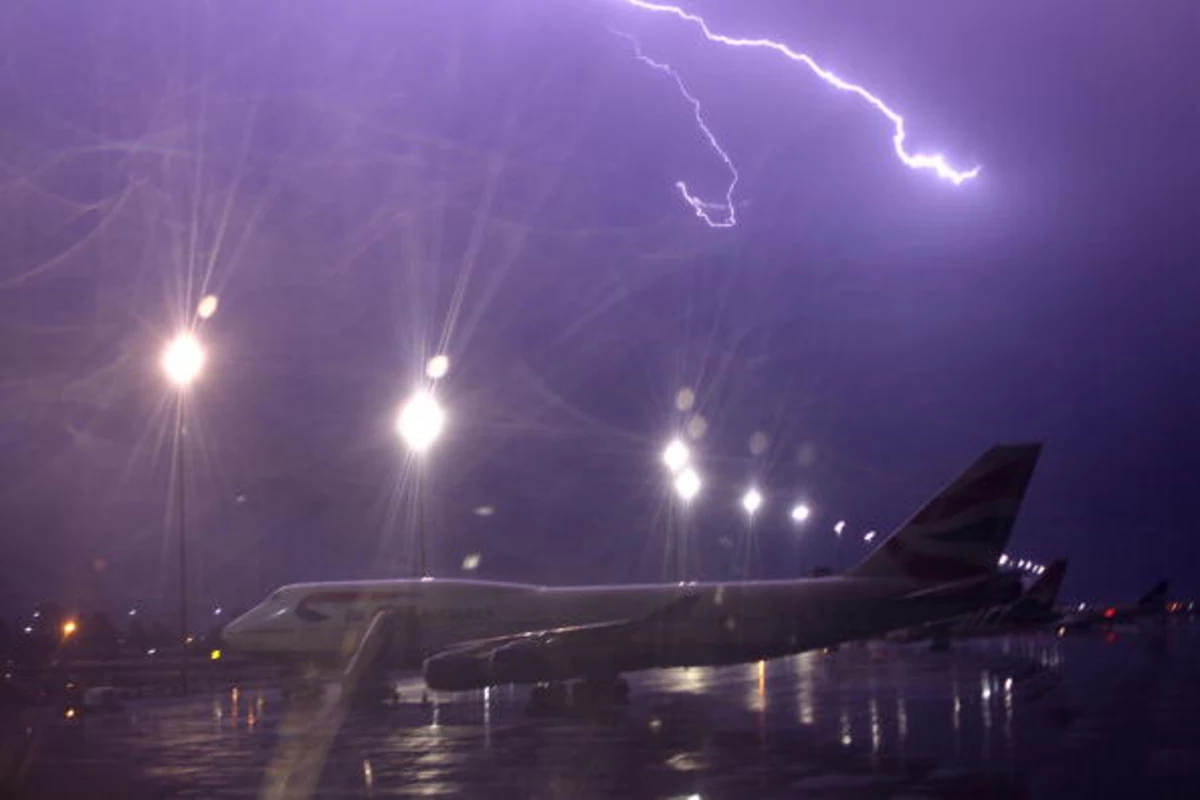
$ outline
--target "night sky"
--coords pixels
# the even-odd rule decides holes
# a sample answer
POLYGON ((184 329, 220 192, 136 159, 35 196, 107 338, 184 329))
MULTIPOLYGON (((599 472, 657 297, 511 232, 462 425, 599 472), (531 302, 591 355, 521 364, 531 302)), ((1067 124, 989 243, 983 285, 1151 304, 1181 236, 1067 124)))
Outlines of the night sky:
POLYGON ((737 496, 753 480, 768 496, 755 524, 752 576, 789 577, 835 560, 833 523, 847 520, 844 562, 861 556, 864 530, 888 531, 993 442, 1043 440, 1047 444, 1010 551, 1039 561, 1069 555, 1068 598, 1130 600, 1163 576, 1186 598, 1200 586, 1195 527, 1200 515, 1200 156, 1200 11, 1193 2, 762 2, 688 3, 722 33, 773 36, 873 90, 908 117, 911 145, 984 170, 961 188, 903 166, 892 152, 886 119, 775 54, 714 46, 688 25, 610 0, 393 1, 357 3, 5 3, 0 9, 0 522, 0 614, 25 614, 38 599, 166 611, 176 600, 176 535, 167 512, 174 398, 157 367, 160 348, 208 292, 220 297, 219 312, 201 328, 210 363, 190 395, 188 506, 195 606, 250 604, 281 582, 408 575, 416 514, 414 470, 392 428, 397 409, 436 352, 448 353, 452 371, 437 387, 450 423, 427 461, 427 513, 436 574, 559 583, 665 579, 671 495, 658 452, 699 413, 707 430, 694 444, 706 485, 690 512, 695 576, 726 579, 739 572, 746 527, 737 496), (638 36, 646 53, 677 68, 740 172, 736 228, 712 231, 680 199, 674 181, 719 200, 727 176, 671 80, 637 61, 614 29, 638 36), (815 516, 797 530, 786 514, 796 499, 811 502, 815 516), (675 408, 680 388, 696 393, 689 413, 675 408))

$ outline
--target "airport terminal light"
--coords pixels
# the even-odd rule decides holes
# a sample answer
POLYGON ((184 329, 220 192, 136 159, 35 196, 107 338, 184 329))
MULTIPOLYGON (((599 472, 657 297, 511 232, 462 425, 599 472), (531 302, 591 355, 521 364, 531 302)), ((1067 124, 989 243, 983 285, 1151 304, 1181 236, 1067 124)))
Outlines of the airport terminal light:
MULTIPOLYGON (((396 422, 396 431, 415 455, 422 456, 429 450, 443 431, 445 424, 445 412, 432 393, 426 390, 419 390, 403 405, 396 422)), ((427 553, 424 504, 425 500, 424 459, 419 459, 416 467, 417 483, 418 567, 419 576, 423 579, 431 577, 427 562, 427 553)))
POLYGON ((752 487, 742 496, 742 506, 748 515, 752 518, 762 506, 764 499, 762 494, 756 487, 752 487))
POLYGON ((173 339, 165 346, 161 359, 161 366, 169 381, 178 388, 185 389, 191 385, 203 369, 206 357, 204 350, 198 339, 191 332, 183 332, 173 339))
POLYGON ((793 522, 802 523, 808 519, 811 514, 811 510, 809 506, 803 503, 799 503, 792 508, 790 515, 793 522))
POLYGON ((445 412, 432 394, 426 391, 417 391, 403 406, 397 419, 396 428, 398 433, 413 452, 419 455, 427 451, 439 437, 445 425, 445 412))
MULTIPOLYGON (((187 565, 185 493, 186 489, 184 449, 185 419, 187 391, 203 370, 206 359, 205 350, 195 334, 185 330, 168 342, 163 351, 160 364, 167 379, 177 390, 176 396, 174 466, 175 482, 175 503, 178 516, 179 550, 180 610, 180 645, 182 649, 180 664, 182 690, 185 696, 188 692, 188 673, 186 640, 187 634, 187 565)), ((215 312, 215 303, 210 311, 215 312)))
POLYGON ((686 466, 690 460, 690 452, 687 446, 679 439, 673 439, 666 447, 663 452, 662 457, 663 463, 672 474, 676 474, 686 466))
POLYGON ((701 478, 694 468, 688 467, 677 475, 674 484, 675 491, 684 503, 690 503, 698 494, 702 486, 701 478))

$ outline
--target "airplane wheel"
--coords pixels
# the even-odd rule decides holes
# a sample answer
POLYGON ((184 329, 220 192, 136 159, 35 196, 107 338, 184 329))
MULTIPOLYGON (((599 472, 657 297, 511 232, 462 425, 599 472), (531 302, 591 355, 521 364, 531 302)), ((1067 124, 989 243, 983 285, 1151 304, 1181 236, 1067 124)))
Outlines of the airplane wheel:
POLYGON ((528 707, 531 712, 552 712, 561 711, 567 708, 569 704, 569 699, 566 685, 561 683, 551 683, 549 684, 538 684, 533 687, 530 694, 528 707))

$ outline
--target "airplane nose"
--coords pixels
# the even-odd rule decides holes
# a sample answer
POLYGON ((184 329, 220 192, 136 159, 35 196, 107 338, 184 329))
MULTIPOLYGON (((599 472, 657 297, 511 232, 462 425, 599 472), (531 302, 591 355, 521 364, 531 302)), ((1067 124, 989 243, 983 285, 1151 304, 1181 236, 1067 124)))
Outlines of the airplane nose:
POLYGON ((225 646, 232 650, 237 650, 244 641, 244 633, 246 626, 246 616, 244 615, 235 619, 223 627, 220 633, 220 637, 225 646))

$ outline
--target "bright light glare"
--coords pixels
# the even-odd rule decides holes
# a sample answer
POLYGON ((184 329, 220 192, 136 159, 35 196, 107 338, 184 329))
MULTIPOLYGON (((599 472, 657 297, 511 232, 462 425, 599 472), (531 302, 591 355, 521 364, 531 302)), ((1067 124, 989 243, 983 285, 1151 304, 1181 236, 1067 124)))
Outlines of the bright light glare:
POLYGON ((751 487, 745 494, 742 499, 742 505, 747 514, 753 516, 760 508, 764 500, 762 493, 756 488, 751 487))
POLYGON ((700 491, 702 484, 700 477, 693 468, 687 467, 675 478, 674 487, 677 493, 684 502, 690 502, 700 491))
POLYGON ((419 391, 404 405, 397 419, 396 428, 399 434, 413 451, 419 454, 427 451, 443 430, 445 422, 445 413, 434 397, 429 392, 419 391))
POLYGON ((835 534, 839 536, 843 533, 846 523, 843 519, 835 524, 834 529, 835 534))
POLYGON ((132 617, 137 615, 137 609, 135 608, 131 608, 128 613, 128 615, 132 617))
POLYGON ((448 356, 442 354, 438 354, 429 359, 426 366, 426 374, 430 379, 437 380, 443 378, 448 372, 450 363, 448 356))
POLYGON ((196 337, 190 333, 182 333, 168 343, 163 352, 161 365, 170 382, 180 388, 187 388, 202 371, 205 361, 205 352, 196 337))
POLYGON ((801 523, 807 520, 811 514, 811 509, 805 504, 801 503, 796 505, 792 508, 790 516, 794 522, 801 523))
POLYGON ((471 553, 464 557, 462 564, 462 569, 465 571, 473 571, 478 568, 481 560, 481 554, 477 552, 475 553, 471 553))
POLYGON ((197 315, 200 319, 205 320, 209 319, 218 311, 219 301, 216 295, 206 295, 199 303, 197 309, 197 315))
POLYGON ((998 562, 999 566, 1004 566, 1009 562, 1009 558, 1006 553, 999 556, 998 562))
POLYGON ((62 624, 62 633, 64 637, 69 637, 76 633, 78 627, 76 622, 72 620, 68 620, 62 624))
POLYGON ((664 464, 670 472, 677 473, 687 465, 690 459, 690 452, 687 446, 679 439, 673 439, 663 451, 662 458, 664 464))
POLYGON ((872 530, 865 533, 863 538, 865 543, 869 543, 873 541, 876 536, 876 531, 872 530))
POLYGON ((25 626, 22 631, 26 634, 31 634, 33 631, 33 627, 31 626, 25 626))

